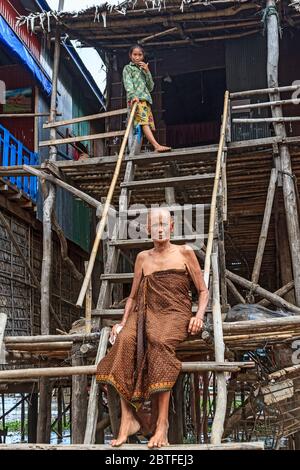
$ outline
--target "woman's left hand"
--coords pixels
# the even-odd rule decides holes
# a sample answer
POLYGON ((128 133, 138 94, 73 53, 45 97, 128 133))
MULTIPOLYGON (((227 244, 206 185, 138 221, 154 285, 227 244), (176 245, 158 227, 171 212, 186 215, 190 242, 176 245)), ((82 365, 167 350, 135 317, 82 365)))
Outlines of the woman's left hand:
POLYGON ((203 319, 195 316, 193 316, 190 321, 188 331, 190 334, 194 335, 200 332, 203 328, 203 319))
POLYGON ((140 62, 139 64, 140 68, 144 70, 145 72, 149 72, 149 65, 148 63, 140 62))

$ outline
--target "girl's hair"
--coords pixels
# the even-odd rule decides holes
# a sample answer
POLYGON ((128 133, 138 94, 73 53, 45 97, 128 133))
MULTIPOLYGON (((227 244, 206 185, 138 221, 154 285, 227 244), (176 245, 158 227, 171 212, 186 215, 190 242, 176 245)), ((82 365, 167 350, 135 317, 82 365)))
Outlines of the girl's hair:
POLYGON ((132 54, 134 49, 140 49, 144 56, 145 58, 146 53, 145 55, 145 51, 143 47, 138 44, 136 44, 132 46, 131 47, 129 51, 129 56, 131 57, 132 54))

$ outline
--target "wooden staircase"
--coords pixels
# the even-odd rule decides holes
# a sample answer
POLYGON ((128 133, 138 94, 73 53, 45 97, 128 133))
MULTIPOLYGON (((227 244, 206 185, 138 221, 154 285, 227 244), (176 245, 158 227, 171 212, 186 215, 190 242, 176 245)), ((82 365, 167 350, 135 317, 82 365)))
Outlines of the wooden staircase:
MULTIPOLYGON (((227 91, 225 97, 223 118, 219 147, 214 146, 204 151, 215 158, 215 173, 201 173, 190 175, 169 177, 167 172, 164 178, 135 179, 136 168, 140 165, 154 166, 161 161, 167 162, 180 161, 190 157, 196 161, 201 150, 189 149, 185 152, 175 151, 160 155, 153 153, 137 155, 138 147, 137 139, 134 139, 126 166, 123 181, 120 185, 119 207, 120 225, 116 224, 111 238, 107 244, 107 256, 104 273, 101 277, 101 287, 96 309, 93 312, 102 327, 100 342, 96 360, 96 365, 106 353, 107 345, 110 330, 108 326, 112 320, 120 320, 124 310, 120 308, 112 308, 112 293, 115 286, 131 283, 133 278, 133 272, 118 272, 119 262, 123 254, 128 259, 134 250, 146 249, 152 246, 151 240, 145 238, 139 239, 128 239, 126 218, 135 213, 133 209, 128 209, 133 192, 137 193, 142 189, 150 189, 165 188, 165 201, 170 205, 176 204, 174 188, 178 188, 182 191, 188 187, 201 185, 203 181, 210 182, 211 196, 211 204, 203 203, 204 207, 210 210, 209 220, 206 220, 209 234, 197 233, 186 236, 178 236, 171 242, 178 243, 194 243, 201 239, 201 248, 197 247, 197 256, 201 259, 205 259, 204 277, 206 282, 210 287, 213 318, 215 349, 215 362, 196 362, 182 363, 182 372, 207 371, 216 371, 218 393, 215 416, 212 427, 211 440, 212 445, 221 445, 225 417, 227 396, 225 372, 253 366, 253 363, 243 363, 225 362, 219 286, 219 261, 217 237, 218 227, 222 222, 217 217, 217 196, 224 194, 225 156, 225 148, 226 132, 228 125, 228 106, 229 96, 227 91), (203 248, 203 240, 208 237, 205 252, 203 248)), ((84 444, 94 444, 98 410, 97 398, 98 386, 93 377, 90 392, 87 423, 84 444)), ((195 304, 193 311, 197 308, 195 304)))

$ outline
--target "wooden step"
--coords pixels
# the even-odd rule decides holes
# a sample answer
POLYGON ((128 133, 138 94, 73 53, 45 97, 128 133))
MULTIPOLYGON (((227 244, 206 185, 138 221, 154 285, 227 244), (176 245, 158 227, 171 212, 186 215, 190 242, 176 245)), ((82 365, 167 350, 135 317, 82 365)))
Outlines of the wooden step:
POLYGON ((193 185, 204 180, 213 179, 215 175, 214 173, 208 173, 206 174, 190 175, 178 177, 170 177, 154 179, 136 181, 132 181, 119 184, 121 188, 126 188, 134 190, 135 189, 144 188, 167 187, 179 187, 177 186, 183 187, 189 185, 193 185))
MULTIPOLYGON (((174 450, 188 451, 196 451, 201 450, 205 451, 210 450, 264 450, 264 442, 239 442, 235 443, 229 442, 228 443, 216 444, 183 444, 169 445, 165 447, 149 449, 146 444, 124 444, 120 447, 117 448, 117 452, 124 451, 128 454, 128 451, 134 451, 139 450, 155 452, 167 451, 171 454, 174 450)), ((50 451, 65 450, 80 451, 84 450, 105 451, 112 451, 113 448, 108 444, 31 444, 24 443, 20 444, 0 444, 0 451, 22 450, 45 450, 50 451)), ((180 461, 184 461, 184 455, 177 456, 180 461)), ((112 459, 118 459, 116 454, 113 458, 113 454, 109 457, 112 459)), ((170 462, 175 463, 175 462, 171 460, 172 455, 170 455, 170 462)))
MULTIPOLYGON (((109 241, 109 245, 124 249, 142 248, 144 249, 153 248, 153 240, 144 238, 146 239, 115 239, 109 241)), ((171 243, 182 245, 186 243, 191 243, 204 241, 207 237, 207 234, 197 234, 193 235, 179 236, 171 238, 171 243)), ((200 245, 202 243, 199 243, 199 247, 200 245)))

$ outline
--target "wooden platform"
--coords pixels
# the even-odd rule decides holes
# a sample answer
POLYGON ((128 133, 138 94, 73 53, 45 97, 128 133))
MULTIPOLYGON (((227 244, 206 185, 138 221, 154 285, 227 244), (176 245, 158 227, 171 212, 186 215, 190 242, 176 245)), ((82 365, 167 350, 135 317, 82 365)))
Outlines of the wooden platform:
POLYGON ((17 451, 20 450, 35 450, 39 451, 44 450, 56 450, 69 451, 67 450, 76 451, 90 450, 97 451, 112 451, 116 452, 123 451, 155 451, 159 452, 164 451, 172 452, 177 451, 194 451, 221 450, 264 450, 264 442, 242 442, 240 443, 226 443, 217 445, 209 444, 194 444, 172 445, 165 447, 149 449, 146 444, 125 444, 119 448, 114 448, 109 445, 86 445, 82 444, 65 445, 43 444, 0 444, 0 451, 11 450, 17 451))

